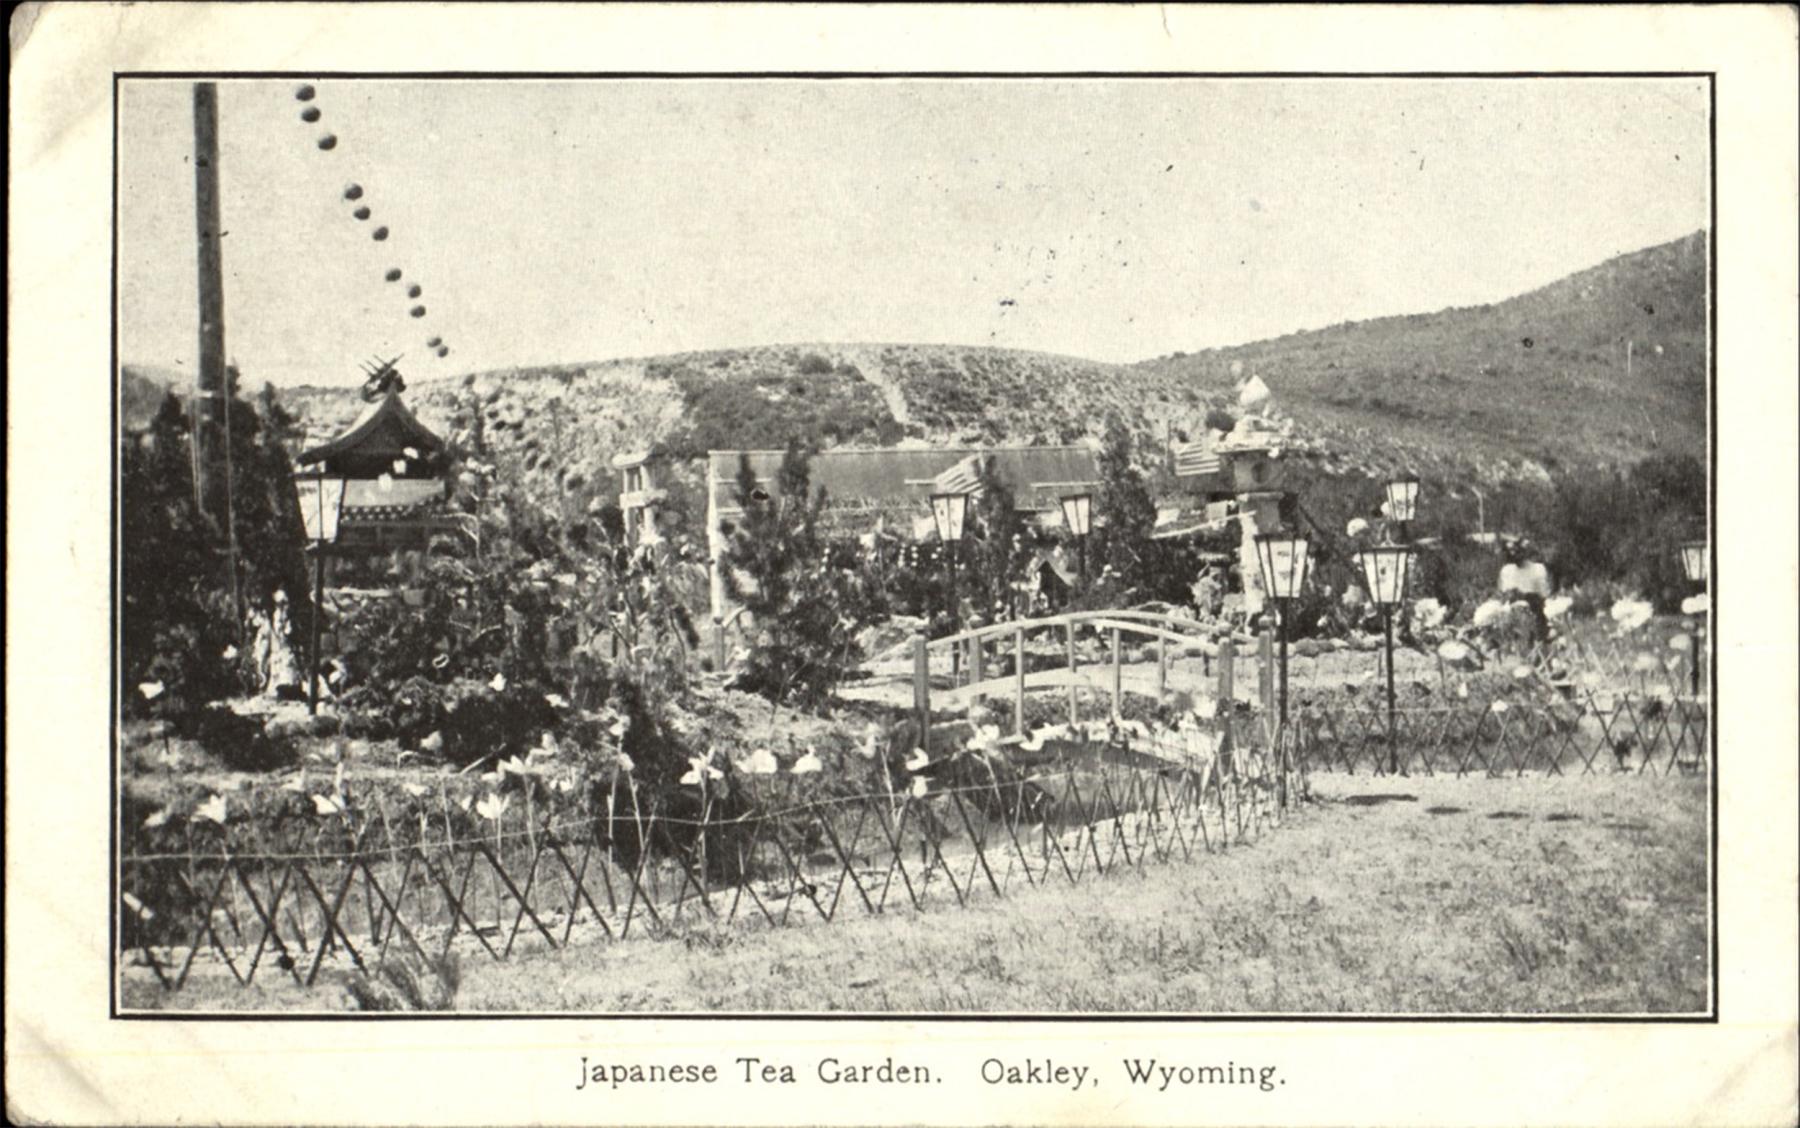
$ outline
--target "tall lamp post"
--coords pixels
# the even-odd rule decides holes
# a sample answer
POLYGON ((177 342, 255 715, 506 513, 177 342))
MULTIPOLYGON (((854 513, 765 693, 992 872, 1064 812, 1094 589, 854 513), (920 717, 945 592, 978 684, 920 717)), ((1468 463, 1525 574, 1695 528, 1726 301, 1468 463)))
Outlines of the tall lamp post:
POLYGON ((1304 535, 1284 531, 1256 534, 1254 540, 1264 588, 1278 608, 1279 672, 1279 719, 1285 728, 1288 706, 1288 641, 1292 602, 1300 595, 1306 582, 1309 565, 1309 542, 1304 535))
MULTIPOLYGON (((1705 592, 1709 582, 1709 562, 1708 543, 1702 540, 1684 542, 1680 547, 1679 556, 1685 578, 1701 592, 1705 592)), ((1697 699, 1700 694, 1700 652, 1701 640, 1697 631, 1690 635, 1690 655, 1691 693, 1697 699)))
MULTIPOLYGON (((940 542, 944 544, 948 558, 950 590, 950 603, 954 634, 960 630, 960 606, 957 588, 957 548, 962 538, 969 495, 958 493, 938 493, 931 496, 933 516, 940 542)), ((953 674, 958 668, 958 650, 952 650, 953 674)))
POLYGON ((1090 494, 1082 493, 1063 496, 1060 501, 1065 522, 1071 535, 1076 539, 1078 548, 1078 577, 1085 585, 1086 565, 1085 560, 1087 539, 1091 531, 1091 508, 1092 498, 1090 494))
POLYGON ((316 714, 319 688, 320 626, 323 615, 323 596, 328 548, 337 538, 346 484, 346 479, 321 474, 298 479, 297 489, 306 534, 312 545, 315 567, 315 587, 310 635, 308 708, 310 714, 316 714))
POLYGON ((1410 540, 1408 529, 1411 521, 1415 518, 1420 484, 1416 475, 1409 473, 1389 481, 1385 487, 1389 519, 1396 525, 1399 535, 1396 539, 1403 542, 1410 540))
POLYGON ((1386 680, 1388 721, 1388 739, 1390 747, 1390 774, 1399 774, 1397 750, 1393 615, 1405 597, 1413 558, 1412 546, 1404 544, 1389 544, 1367 548, 1357 555, 1370 595, 1381 608, 1384 623, 1387 672, 1386 680))

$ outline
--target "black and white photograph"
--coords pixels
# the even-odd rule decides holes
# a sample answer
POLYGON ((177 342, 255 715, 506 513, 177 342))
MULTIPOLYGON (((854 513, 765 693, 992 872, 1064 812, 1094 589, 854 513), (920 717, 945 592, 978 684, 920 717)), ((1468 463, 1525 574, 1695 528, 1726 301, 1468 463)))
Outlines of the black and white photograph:
POLYGON ((1705 1015, 1710 1009, 1708 508, 1709 92, 1706 77, 1328 78, 157 79, 119 78, 119 1004, 130 1009, 1608 1014, 1705 1015))
MULTIPOLYGON (((1671 1039, 1728 1019, 1721 993, 1765 981, 1721 912, 1721 881, 1763 874, 1744 904, 1793 917, 1787 841, 1759 872, 1720 805, 1757 759, 1793 757, 1735 724, 1728 623, 1790 608, 1794 593, 1751 590, 1718 617, 1714 579, 1756 548, 1740 507, 1730 547, 1720 506, 1756 507, 1755 463, 1794 452, 1720 430, 1720 388, 1751 377, 1721 344, 1721 240, 1732 224, 1717 70, 1663 65, 1504 67, 788 66, 532 68, 319 65, 301 48, 252 65, 115 63, 87 140, 106 153, 106 300, 84 323, 111 351, 84 404, 108 445, 62 451, 101 475, 82 505, 107 557, 69 555, 108 592, 87 675, 106 699, 105 746, 65 745, 107 784, 80 834, 107 847, 79 950, 107 1022, 138 1037, 255 1029, 456 1037, 577 1019, 528 1069, 551 1121, 630 1096, 637 1117, 733 1120, 732 1091, 769 1117, 811 1121, 802 1089, 905 1120, 904 1094, 1032 1099, 1009 1110, 922 1104, 925 1121, 1268 1119, 1295 1086, 1320 1086, 1270 1035, 1393 1034, 1604 1033, 1671 1039), (646 1113, 661 1094, 727 1104, 646 1113), (1030 1022, 1062 1040, 1007 1042, 1030 1022)), ((1791 715, 1786 653, 1761 701, 1791 715)), ((1117 9, 1164 28, 1197 12, 1117 9)))

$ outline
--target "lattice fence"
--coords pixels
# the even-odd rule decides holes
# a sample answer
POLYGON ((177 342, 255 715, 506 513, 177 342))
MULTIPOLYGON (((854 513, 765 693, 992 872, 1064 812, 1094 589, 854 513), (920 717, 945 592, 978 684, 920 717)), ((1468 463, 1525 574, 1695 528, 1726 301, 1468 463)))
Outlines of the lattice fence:
POLYGON ((900 910, 925 911, 1050 883, 1078 884, 1122 869, 1201 858, 1257 838, 1279 823, 1304 781, 1255 748, 1255 726, 1244 720, 1235 738, 1193 745, 1112 743, 1029 752, 1020 746, 956 757, 953 770, 913 791, 784 803, 777 783, 734 817, 681 818, 654 807, 578 820, 521 812, 494 820, 491 833, 459 837, 428 819, 392 820, 377 802, 354 803, 336 819, 295 821, 280 848, 246 847, 229 826, 212 826, 188 851, 123 857, 119 938, 125 970, 178 989, 199 966, 215 965, 244 985, 272 972, 311 986, 327 967, 375 973, 398 951, 437 967, 452 950, 503 959, 514 953, 664 934, 692 923, 778 927, 900 910))

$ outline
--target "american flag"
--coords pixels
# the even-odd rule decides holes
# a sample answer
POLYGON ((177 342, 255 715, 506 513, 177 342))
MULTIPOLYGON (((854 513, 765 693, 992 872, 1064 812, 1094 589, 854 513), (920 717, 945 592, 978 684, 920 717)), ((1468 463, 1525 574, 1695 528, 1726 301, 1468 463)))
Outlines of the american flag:
POLYGON ((1206 439, 1190 443, 1175 442, 1171 446, 1174 459, 1174 472, 1177 477, 1208 475, 1218 473, 1221 467, 1220 458, 1206 439))
POLYGON ((977 459, 979 455, 971 454, 948 468, 934 479, 932 488, 934 493, 949 494, 978 494, 980 482, 977 459))

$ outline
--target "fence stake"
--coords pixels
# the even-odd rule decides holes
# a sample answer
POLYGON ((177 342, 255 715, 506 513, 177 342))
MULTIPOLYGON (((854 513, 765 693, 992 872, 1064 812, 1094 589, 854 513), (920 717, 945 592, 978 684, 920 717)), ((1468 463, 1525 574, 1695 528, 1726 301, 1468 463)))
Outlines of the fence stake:
POLYGON ((1167 691, 1168 665, 1167 640, 1166 636, 1158 635, 1156 642, 1158 667, 1157 671, 1156 696, 1160 703, 1167 691))
POLYGON ((969 660, 968 665, 970 680, 970 691, 967 702, 969 714, 973 715, 981 698, 979 687, 984 677, 984 665, 983 644, 980 637, 969 639, 969 660))

